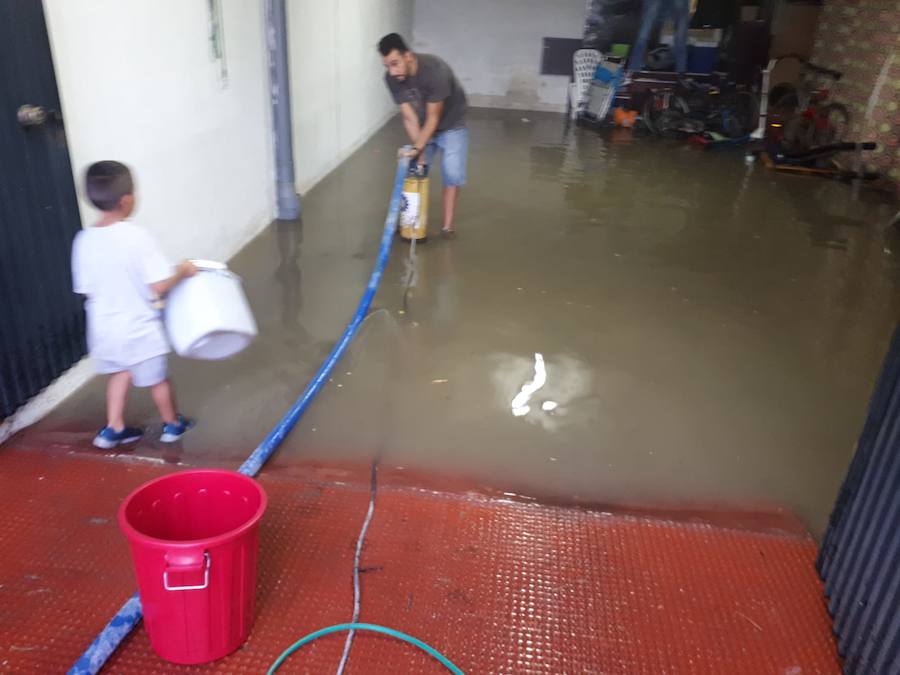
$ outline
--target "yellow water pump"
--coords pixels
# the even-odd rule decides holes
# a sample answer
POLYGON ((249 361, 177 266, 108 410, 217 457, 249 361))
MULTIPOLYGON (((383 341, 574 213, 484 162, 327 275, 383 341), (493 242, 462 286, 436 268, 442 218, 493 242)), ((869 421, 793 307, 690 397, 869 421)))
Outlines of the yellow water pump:
POLYGON ((401 200, 401 207, 399 219, 399 229, 401 238, 406 241, 424 241, 427 237, 427 225, 429 184, 427 165, 419 164, 415 159, 410 162, 410 169, 404 181, 401 200))

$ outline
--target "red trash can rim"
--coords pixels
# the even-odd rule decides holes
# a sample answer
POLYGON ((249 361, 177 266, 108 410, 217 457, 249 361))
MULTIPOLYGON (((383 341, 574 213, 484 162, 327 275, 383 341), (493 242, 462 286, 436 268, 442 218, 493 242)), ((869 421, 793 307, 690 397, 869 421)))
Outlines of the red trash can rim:
POLYGON ((141 543, 169 549, 186 549, 209 548, 231 540, 237 535, 255 526, 261 519, 267 506, 267 494, 257 480, 235 471, 216 469, 194 469, 185 471, 179 471, 156 478, 139 486, 129 493, 120 506, 118 511, 117 518, 119 526, 129 541, 137 541, 141 543), (260 496, 260 503, 256 511, 241 525, 222 534, 207 538, 183 541, 156 538, 140 532, 129 523, 126 516, 126 510, 134 498, 146 489, 158 483, 165 482, 175 476, 195 475, 208 474, 225 475, 245 481, 251 484, 257 489, 260 496))

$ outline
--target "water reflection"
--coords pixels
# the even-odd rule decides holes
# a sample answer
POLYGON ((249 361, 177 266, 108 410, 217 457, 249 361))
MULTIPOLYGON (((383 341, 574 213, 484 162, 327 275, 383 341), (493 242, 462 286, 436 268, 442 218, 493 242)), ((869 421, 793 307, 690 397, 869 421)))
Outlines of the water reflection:
POLYGON ((554 354, 545 359, 543 354, 535 352, 533 360, 519 355, 499 352, 486 357, 491 365, 491 375, 497 401, 503 401, 504 407, 517 417, 548 432, 556 432, 564 426, 577 425, 583 427, 596 410, 597 401, 593 396, 591 369, 585 361, 570 354, 554 354), (510 402, 510 391, 516 392, 510 402))
MULTIPOLYGON (((366 321, 334 378, 284 445, 273 466, 339 456, 367 461, 384 447, 386 460, 441 472, 461 472, 505 490, 564 499, 575 496, 594 501, 718 500, 779 503, 799 513, 815 529, 822 528, 849 458, 900 304, 900 233, 882 229, 897 210, 866 195, 848 206, 848 185, 778 174, 744 162, 742 149, 710 152, 680 144, 566 128, 562 115, 512 113, 471 110, 471 180, 459 205, 459 240, 430 242, 418 250, 415 287, 401 316, 406 245, 396 245, 374 304, 381 309, 366 321), (814 245, 842 239, 841 248, 814 245), (534 354, 542 355, 543 378, 534 354)), ((234 360, 215 364, 175 363, 180 396, 201 424, 185 439, 185 462, 224 465, 226 457, 244 458, 295 399, 349 320, 371 271, 391 181, 390 158, 403 139, 402 127, 392 123, 304 199, 305 238, 300 223, 276 223, 234 260, 261 328, 258 342, 234 360)), ((91 419, 102 406, 102 388, 67 404, 69 418, 91 419)), ((434 199, 432 221, 439 221, 440 199, 434 199)))
POLYGON ((540 353, 535 353, 534 358, 534 376, 532 380, 524 384, 519 392, 513 399, 511 403, 512 414, 517 417, 521 417, 527 414, 530 410, 528 403, 533 395, 545 385, 546 381, 546 370, 543 357, 540 353))
POLYGON ((282 324, 285 328, 290 329, 300 328, 299 319, 303 301, 302 292, 302 271, 300 265, 301 246, 303 241, 303 224, 302 217, 291 221, 277 220, 274 225, 279 256, 278 264, 274 275, 281 293, 282 324))

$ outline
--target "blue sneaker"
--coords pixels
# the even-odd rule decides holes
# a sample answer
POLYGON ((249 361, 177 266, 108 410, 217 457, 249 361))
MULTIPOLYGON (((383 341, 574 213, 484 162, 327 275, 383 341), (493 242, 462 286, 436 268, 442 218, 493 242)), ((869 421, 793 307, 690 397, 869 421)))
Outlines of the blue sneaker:
POLYGON ((131 427, 126 427, 121 431, 117 432, 112 428, 107 426, 102 429, 93 440, 93 445, 98 448, 105 449, 110 449, 114 448, 120 444, 132 443, 138 441, 143 435, 143 429, 131 427))
POLYGON ((187 418, 179 414, 177 423, 171 424, 164 424, 162 434, 160 440, 164 443, 172 443, 179 440, 186 432, 194 426, 194 420, 187 418))

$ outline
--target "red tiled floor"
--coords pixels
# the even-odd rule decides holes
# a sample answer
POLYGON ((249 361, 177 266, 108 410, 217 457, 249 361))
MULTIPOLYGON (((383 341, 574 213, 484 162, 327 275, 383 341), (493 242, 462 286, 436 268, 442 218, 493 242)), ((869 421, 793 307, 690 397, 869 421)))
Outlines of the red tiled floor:
MULTIPOLYGON (((805 537, 507 501, 474 495, 418 490, 400 484, 396 473, 384 472, 363 556, 362 620, 404 630, 437 647, 468 673, 704 673, 804 675, 841 672, 814 567, 815 544, 805 537)), ((0 672, 58 673, 71 664, 134 588, 127 547, 115 524, 115 508, 133 487, 172 468, 64 454, 7 450, 0 452, 0 505, 5 516, 0 524, 4 550, 0 558, 0 672)), ((266 475, 262 480, 271 501, 262 525, 258 616, 251 638, 239 652, 212 665, 187 669, 162 662, 151 652, 144 629, 137 629, 110 661, 107 672, 135 674, 189 672, 261 673, 284 648, 311 630, 349 620, 352 608, 351 573, 354 547, 369 499, 367 468, 318 468, 292 475, 266 475)), ((441 673, 437 663, 400 642, 365 634, 356 637, 349 673, 441 673)), ((296 653, 282 672, 323 673, 336 669, 344 636, 330 636, 296 653)))

